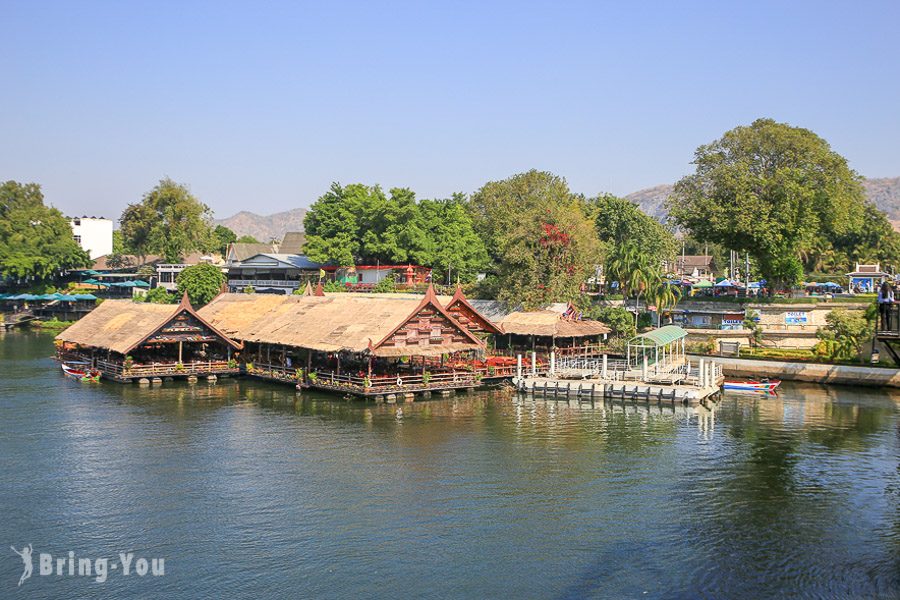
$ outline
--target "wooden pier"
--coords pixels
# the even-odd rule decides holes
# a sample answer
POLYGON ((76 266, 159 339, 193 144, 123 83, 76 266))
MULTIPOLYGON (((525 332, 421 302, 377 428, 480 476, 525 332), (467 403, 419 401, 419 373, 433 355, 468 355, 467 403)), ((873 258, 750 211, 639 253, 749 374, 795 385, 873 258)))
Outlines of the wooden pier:
POLYGON ((720 385, 710 385, 702 387, 687 385, 675 385, 619 382, 606 380, 570 380, 547 377, 540 378, 524 378, 518 382, 517 390, 538 397, 547 398, 592 400, 609 398, 661 403, 684 404, 692 405, 717 400, 721 390, 720 385))

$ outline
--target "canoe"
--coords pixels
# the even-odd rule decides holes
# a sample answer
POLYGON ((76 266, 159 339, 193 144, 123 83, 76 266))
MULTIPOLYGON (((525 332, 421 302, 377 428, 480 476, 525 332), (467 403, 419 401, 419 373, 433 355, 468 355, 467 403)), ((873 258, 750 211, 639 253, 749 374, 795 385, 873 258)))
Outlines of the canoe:
POLYGON ((726 390, 759 392, 768 393, 774 393, 776 389, 780 384, 781 380, 752 380, 730 381, 725 380, 723 388, 726 390))

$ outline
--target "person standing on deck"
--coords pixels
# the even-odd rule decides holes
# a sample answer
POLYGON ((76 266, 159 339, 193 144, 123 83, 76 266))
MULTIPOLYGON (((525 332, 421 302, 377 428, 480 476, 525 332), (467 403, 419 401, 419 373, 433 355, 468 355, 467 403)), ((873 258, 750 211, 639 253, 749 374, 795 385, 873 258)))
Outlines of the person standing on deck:
POLYGON ((891 312, 894 299, 894 295, 893 290, 889 283, 885 280, 881 285, 878 292, 877 300, 881 322, 882 330, 891 330, 891 312))

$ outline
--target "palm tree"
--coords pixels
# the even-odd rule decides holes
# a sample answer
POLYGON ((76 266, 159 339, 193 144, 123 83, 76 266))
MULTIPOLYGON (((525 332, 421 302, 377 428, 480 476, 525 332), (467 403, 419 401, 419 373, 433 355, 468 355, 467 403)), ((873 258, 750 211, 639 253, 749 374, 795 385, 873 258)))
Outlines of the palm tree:
POLYGON ((650 289, 652 294, 651 298, 657 308, 657 327, 661 327, 661 314, 665 309, 674 307, 680 299, 680 292, 676 291, 663 277, 659 276, 650 289))
POLYGON ((640 296, 649 288, 654 278, 658 276, 656 270, 649 264, 648 255, 644 253, 634 243, 627 243, 615 248, 608 262, 608 270, 610 274, 615 276, 623 288, 623 293, 626 299, 634 292, 636 298, 635 317, 635 327, 637 323, 639 310, 640 296))

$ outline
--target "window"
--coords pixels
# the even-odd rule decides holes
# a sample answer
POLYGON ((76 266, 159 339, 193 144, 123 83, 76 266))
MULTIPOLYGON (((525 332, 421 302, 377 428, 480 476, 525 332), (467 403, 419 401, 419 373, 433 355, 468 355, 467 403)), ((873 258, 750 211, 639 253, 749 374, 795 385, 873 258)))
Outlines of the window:
POLYGON ((81 242, 81 236, 79 235, 75 235, 74 238, 77 244, 78 243, 80 246, 81 242))
POLYGON ((80 218, 76 218, 73 220, 73 224, 76 226, 80 226, 81 224, 81 220, 80 218))

